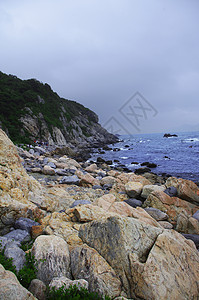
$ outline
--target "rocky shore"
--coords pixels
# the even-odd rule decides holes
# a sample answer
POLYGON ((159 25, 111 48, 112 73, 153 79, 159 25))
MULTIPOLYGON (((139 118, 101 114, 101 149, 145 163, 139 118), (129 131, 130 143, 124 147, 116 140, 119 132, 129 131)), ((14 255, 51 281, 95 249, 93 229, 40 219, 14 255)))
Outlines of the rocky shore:
POLYGON ((167 299, 199 299, 199 187, 191 181, 173 177, 165 178, 148 173, 138 175, 131 172, 127 173, 113 169, 105 162, 89 163, 77 156, 74 149, 65 148, 64 152, 53 149, 44 149, 38 146, 28 151, 21 148, 16 148, 4 132, 0 129, 0 240, 5 256, 12 257, 18 270, 23 268, 25 253, 19 246, 25 241, 34 240, 31 250, 38 262, 37 269, 37 276, 27 289, 21 286, 14 274, 5 270, 0 264, 0 293, 3 299, 45 299, 45 290, 47 285, 57 288, 64 284, 79 284, 102 295, 108 295, 114 299, 167 299))

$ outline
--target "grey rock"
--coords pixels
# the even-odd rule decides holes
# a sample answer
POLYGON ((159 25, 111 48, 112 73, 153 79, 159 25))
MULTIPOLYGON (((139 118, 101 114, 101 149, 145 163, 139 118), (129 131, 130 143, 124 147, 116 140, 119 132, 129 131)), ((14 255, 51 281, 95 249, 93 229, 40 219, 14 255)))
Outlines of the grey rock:
POLYGON ((199 210, 197 210, 192 217, 199 221, 199 210))
POLYGON ((164 221, 168 219, 168 215, 160 210, 156 208, 150 207, 146 208, 145 207, 145 211, 152 217, 157 221, 164 221))
POLYGON ((7 243, 5 247, 4 252, 5 257, 13 259, 12 264, 16 266, 17 273, 20 269, 22 269, 24 265, 26 260, 25 259, 25 252, 20 248, 15 244, 17 243, 10 242, 8 243, 7 243))
POLYGON ((30 149, 29 152, 31 155, 34 155, 34 149, 30 149))
POLYGON ((71 176, 65 176, 58 182, 61 184, 78 184, 80 180, 79 179, 77 176, 78 175, 73 175, 71 176))
POLYGON ((20 217, 18 220, 17 219, 14 225, 15 229, 20 229, 25 230, 30 233, 31 233, 32 226, 37 226, 41 225, 39 223, 27 218, 20 217))
POLYGON ((93 204, 88 200, 75 200, 70 207, 71 208, 72 208, 78 205, 93 204))
POLYGON ((173 186, 169 187, 164 191, 164 192, 171 197, 176 197, 178 193, 177 190, 177 188, 173 186))
POLYGON ((45 154, 46 152, 47 151, 43 148, 38 146, 35 146, 36 153, 37 152, 40 154, 45 154))
POLYGON ((56 169, 56 165, 52 162, 49 162, 47 165, 54 169, 56 169))
POLYGON ((49 160, 46 156, 43 160, 42 164, 45 165, 47 165, 49 160))
POLYGON ((41 280, 37 279, 33 279, 30 284, 30 285, 28 289, 37 299, 41 300, 45 300, 46 298, 46 286, 41 280))
POLYGON ((188 239, 192 240, 195 244, 197 249, 199 249, 199 235, 195 234, 181 234, 187 239, 188 239))
POLYGON ((94 185, 93 187, 92 185, 92 189, 96 190, 97 189, 102 189, 102 186, 98 185, 94 185))
POLYGON ((30 235, 26 230, 25 230, 18 229, 14 230, 10 232, 3 237, 5 237, 9 239, 14 239, 12 240, 19 241, 21 243, 23 242, 27 242, 31 240, 31 236, 30 235))
POLYGON ((2 251, 8 243, 12 243, 18 247, 20 247, 21 243, 20 245, 20 242, 17 242, 11 239, 9 239, 4 236, 3 236, 1 237, 0 238, 0 251, 2 251))
POLYGON ((69 175, 67 171, 64 169, 56 169, 56 174, 60 176, 64 176, 69 175))
POLYGON ((125 200, 123 201, 126 202, 126 203, 134 208, 138 207, 136 206, 141 207, 142 205, 142 201, 135 199, 130 199, 132 198, 125 200))

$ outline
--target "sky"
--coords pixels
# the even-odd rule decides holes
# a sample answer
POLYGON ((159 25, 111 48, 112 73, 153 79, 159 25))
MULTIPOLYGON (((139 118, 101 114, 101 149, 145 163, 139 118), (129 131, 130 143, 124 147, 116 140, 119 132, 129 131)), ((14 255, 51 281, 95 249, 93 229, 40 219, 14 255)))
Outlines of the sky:
POLYGON ((77 101, 97 113, 101 124, 111 132, 116 133, 141 133, 166 132, 199 130, 199 122, 198 118, 199 102, 199 0, 69 0, 0 0, 0 70, 7 74, 12 74, 22 79, 35 78, 44 83, 48 83, 57 94, 64 98, 77 101))

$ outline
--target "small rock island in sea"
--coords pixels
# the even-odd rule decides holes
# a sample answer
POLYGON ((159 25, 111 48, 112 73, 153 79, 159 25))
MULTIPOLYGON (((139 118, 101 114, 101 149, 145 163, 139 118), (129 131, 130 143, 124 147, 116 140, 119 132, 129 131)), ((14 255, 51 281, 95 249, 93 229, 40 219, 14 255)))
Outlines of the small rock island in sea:
MULTIPOLYGON (((45 299, 46 287, 57 289, 65 284, 67 287, 75 284, 86 288, 91 292, 96 292, 103 297, 107 295, 114 299, 199 299, 199 188, 194 182, 180 178, 170 177, 164 180, 158 176, 149 176, 145 173, 141 175, 115 170, 103 161, 94 163, 81 159, 81 155, 93 140, 86 136, 84 141, 80 131, 80 135, 75 138, 75 143, 80 142, 79 136, 85 144, 81 152, 77 146, 72 147, 72 140, 68 143, 66 138, 60 129, 67 143, 58 147, 54 141, 51 146, 41 145, 35 145, 30 148, 16 147, 4 131, 0 128, 0 236, 1 250, 7 258, 12 258, 18 272, 22 269, 25 263, 25 254, 22 245, 27 243, 32 244, 28 252, 35 256, 37 263, 37 269, 36 276, 27 287, 23 287, 14 274, 0 265, 0 294, 2 299, 45 299)), ((100 131, 97 142, 108 143, 114 142, 115 138, 104 131, 100 131)), ((54 128, 49 129, 52 139, 56 140, 54 128)), ((36 117, 36 112, 32 116, 32 121, 36 117)), ((27 132, 26 137, 31 138, 27 132)), ((68 121, 72 125, 72 120, 68 121)))

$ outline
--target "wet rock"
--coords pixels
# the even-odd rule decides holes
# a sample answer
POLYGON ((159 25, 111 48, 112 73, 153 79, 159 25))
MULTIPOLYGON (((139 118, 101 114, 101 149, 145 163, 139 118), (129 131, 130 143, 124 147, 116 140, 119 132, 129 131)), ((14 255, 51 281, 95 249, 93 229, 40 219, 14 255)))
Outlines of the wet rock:
POLYGON ((168 187, 165 191, 164 189, 164 192, 171 197, 176 197, 178 193, 176 187, 172 186, 168 187))
POLYGON ((139 175, 149 172, 151 172, 150 168, 146 167, 142 167, 144 168, 139 168, 134 171, 134 173, 139 175))
POLYGON ((149 168, 156 168, 157 166, 157 164, 148 162, 143 162, 142 164, 141 162, 141 166, 145 166, 149 168))
POLYGON ((123 201, 125 202, 129 205, 134 208, 139 207, 143 206, 142 205, 142 201, 135 199, 130 199, 132 198, 128 199, 123 201))
POLYGON ((93 190, 98 189, 102 189, 102 186, 100 185, 95 185, 91 187, 93 188, 91 189, 95 189, 93 190))
POLYGON ((199 249, 199 235, 193 234, 182 234, 186 239, 191 240, 193 241, 197 249, 199 249))

